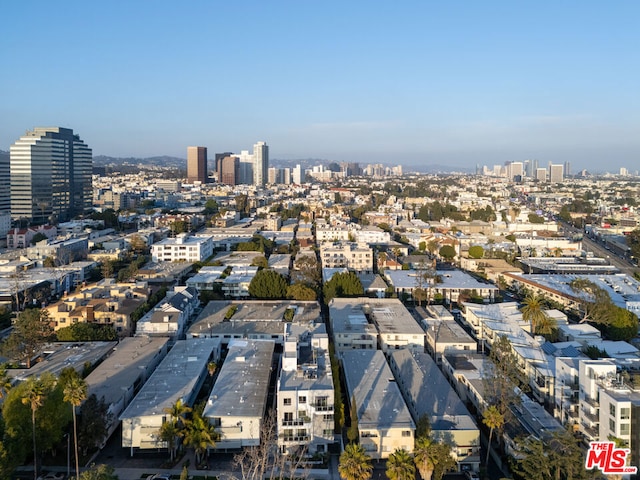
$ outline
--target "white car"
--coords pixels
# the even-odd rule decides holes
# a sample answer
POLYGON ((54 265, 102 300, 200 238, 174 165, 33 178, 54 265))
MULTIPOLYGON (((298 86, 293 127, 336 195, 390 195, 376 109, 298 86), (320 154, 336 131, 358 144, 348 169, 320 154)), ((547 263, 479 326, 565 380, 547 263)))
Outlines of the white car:
POLYGON ((159 474, 150 475, 145 479, 147 480, 171 480, 171 476, 170 474, 166 474, 158 473, 159 474))

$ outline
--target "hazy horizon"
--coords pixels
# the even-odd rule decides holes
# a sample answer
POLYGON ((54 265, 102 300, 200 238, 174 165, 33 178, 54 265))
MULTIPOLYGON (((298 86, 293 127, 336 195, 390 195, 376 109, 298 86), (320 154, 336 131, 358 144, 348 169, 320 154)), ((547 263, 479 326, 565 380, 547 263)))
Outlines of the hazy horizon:
POLYGON ((549 1, 526 4, 502 1, 457 3, 408 2, 394 5, 382 2, 210 2, 197 0, 184 5, 163 0, 150 4, 120 1, 97 3, 71 0, 55 8, 45 1, 10 2, 2 7, 7 21, 0 46, 4 74, 0 78, 0 149, 7 150, 27 130, 37 126, 71 127, 93 150, 94 154, 118 157, 185 156, 187 145, 203 145, 211 152, 250 150, 257 141, 267 141, 272 158, 326 158, 330 160, 406 165, 442 164, 464 168, 537 158, 540 164, 572 162, 572 170, 615 171, 622 166, 634 171, 640 160, 639 29, 640 5, 636 2, 561 4, 549 1))

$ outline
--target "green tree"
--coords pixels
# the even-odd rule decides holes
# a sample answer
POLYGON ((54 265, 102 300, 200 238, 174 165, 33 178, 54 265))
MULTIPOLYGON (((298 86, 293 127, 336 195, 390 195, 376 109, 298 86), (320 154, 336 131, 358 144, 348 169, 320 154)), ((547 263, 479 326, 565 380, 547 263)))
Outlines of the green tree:
POLYGON ((581 323, 588 321, 603 324, 609 324, 614 310, 614 305, 608 293, 593 282, 584 278, 578 278, 573 280, 569 283, 569 287, 577 294, 576 302, 583 317, 581 323))
POLYGON ((25 395, 22 399, 22 403, 29 406, 31 410, 32 426, 33 453, 34 469, 34 479, 38 479, 38 460, 36 436, 36 411, 43 405, 45 393, 44 387, 37 378, 28 383, 25 391, 25 395))
POLYGON ((31 241, 31 245, 34 245, 43 240, 47 240, 48 238, 46 235, 41 232, 37 232, 33 237, 31 241))
POLYGON ((445 245, 441 247, 439 251, 439 255, 443 258, 448 261, 452 261, 455 257, 456 256, 456 252, 455 247, 454 247, 450 245, 445 245))
POLYGON ((65 401, 71 404, 72 412, 74 435, 74 446, 76 469, 76 478, 79 480, 79 466, 78 443, 78 432, 77 425, 76 410, 87 397, 87 386, 86 382, 77 376, 71 379, 64 388, 63 392, 65 401))
POLYGON ((3 400, 12 388, 12 383, 11 378, 8 374, 7 369, 7 363, 2 363, 4 364, 0 364, 0 400, 3 400))
POLYGON ((390 455, 387 461, 386 476, 391 480, 414 480, 416 468, 412 455, 404 449, 398 449, 390 455))
POLYGON ((316 301, 317 297, 316 291, 302 283, 296 283, 287 287, 287 297, 295 300, 304 301, 316 301))
POLYGON ((418 419, 416 423, 416 438, 430 437, 431 432, 431 422, 429 416, 426 414, 422 414, 418 419))
POLYGON ((422 479, 425 480, 430 480, 435 466, 435 452, 433 446, 434 443, 432 439, 427 436, 418 436, 416 439, 414 449, 414 461, 422 479))
POLYGON ((118 476, 115 474, 115 470, 113 466, 103 464, 97 465, 93 464, 90 468, 80 474, 80 480, 118 480, 118 476))
POLYGON ((338 297, 346 297, 363 295, 364 291, 362 284, 356 273, 349 271, 351 272, 340 273, 334 274, 332 278, 324 284, 323 291, 326 304, 333 298, 338 297))
POLYGON ((371 478, 373 470, 371 459, 362 446, 354 443, 349 443, 340 456, 338 470, 341 478, 345 480, 367 480, 371 478))
POLYGON ((251 263, 251 266, 256 266, 262 269, 268 268, 268 262, 265 256, 258 256, 253 259, 251 263))
POLYGON ((347 431, 347 437, 350 442, 353 443, 357 442, 359 438, 358 413, 357 406, 355 399, 355 396, 352 396, 350 404, 350 425, 347 431))
POLYGON ((484 250, 482 246, 476 245, 471 247, 470 247, 468 251, 469 257, 476 259, 478 259, 483 258, 484 254, 484 250))
POLYGON ((284 299, 287 294, 287 280, 280 274, 273 270, 261 270, 256 273, 249 286, 249 293, 252 297, 262 299, 284 299))
POLYGON ((609 340, 618 341, 628 341, 637 336, 639 326, 638 317, 632 312, 624 308, 613 305, 608 324, 603 327, 606 336, 609 340))
POLYGON ((629 233, 626 237, 626 242, 630 249, 630 255, 639 260, 640 260, 640 229, 635 229, 629 233))
POLYGON ((86 455, 91 451, 95 451, 104 440, 108 432, 108 426, 112 420, 112 415, 109 411, 109 407, 105 402, 104 398, 98 399, 95 394, 90 394, 80 408, 78 427, 78 442, 81 446, 82 454, 86 455))
POLYGON ((491 405, 484 411, 483 416, 483 423, 490 429, 490 433, 487 448, 487 455, 486 457, 485 466, 488 466, 490 452, 493 433, 495 429, 501 430, 504 425, 505 421, 504 416, 500 412, 496 406, 491 405))
POLYGON ((58 341, 66 342, 93 341, 114 341, 118 339, 118 335, 112 325, 101 325, 81 322, 73 324, 67 327, 63 327, 55 332, 58 341))
POLYGON ((214 215, 218 213, 219 209, 218 203, 213 199, 208 199, 205 203, 204 207, 204 211, 205 215, 214 215))
POLYGON ((539 327, 542 323, 546 322, 549 316, 544 309, 545 306, 543 297, 534 293, 529 293, 526 297, 523 303, 523 307, 520 309, 524 320, 530 324, 530 330, 532 334, 538 333, 539 327))
POLYGON ((105 279, 112 278, 114 270, 113 261, 108 259, 107 259, 102 262, 101 267, 101 273, 103 278, 105 279))
POLYGON ((26 364, 27 368, 31 368, 31 363, 34 358, 40 351, 42 345, 51 339, 53 335, 53 329, 47 310, 35 309, 29 309, 20 313, 15 321, 13 330, 9 336, 2 344, 1 350, 8 357, 19 361, 26 364))
POLYGON ((198 464, 203 461, 203 455, 210 448, 215 447, 217 435, 214 428, 209 422, 207 418, 202 416, 198 411, 194 411, 192 419, 187 423, 186 430, 184 434, 184 441, 187 446, 193 448, 195 452, 196 462, 198 464))
POLYGON ((159 433, 161 439, 167 443, 171 461, 175 458, 175 454, 178 448, 178 438, 186 436, 189 422, 186 417, 193 411, 190 407, 183 403, 180 398, 172 405, 164 409, 163 412, 169 415, 169 419, 162 424, 159 433))

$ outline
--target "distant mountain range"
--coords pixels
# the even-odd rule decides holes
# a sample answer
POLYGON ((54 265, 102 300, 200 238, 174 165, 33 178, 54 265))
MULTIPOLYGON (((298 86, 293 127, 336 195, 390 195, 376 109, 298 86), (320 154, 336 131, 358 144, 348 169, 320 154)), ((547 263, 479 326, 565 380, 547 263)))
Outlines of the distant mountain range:
MULTIPOLYGON (((156 166, 186 170, 186 159, 166 155, 142 158, 136 157, 115 157, 103 155, 98 155, 93 157, 94 166, 100 167, 109 165, 116 166, 129 166, 134 167, 139 165, 152 166, 156 166)), ((271 165, 276 167, 283 168, 287 167, 292 168, 299 164, 303 169, 318 165, 327 166, 338 163, 331 160, 318 158, 286 159, 279 159, 275 158, 270 160, 271 165)), ((468 168, 454 167, 443 165, 434 164, 432 165, 412 165, 404 166, 405 173, 410 172, 435 173, 449 173, 453 172, 472 173, 475 169, 468 168)), ((8 162, 10 157, 10 152, 2 150, 0 150, 0 161, 8 162)), ((209 169, 213 170, 213 158, 209 158, 209 169)), ((361 168, 367 164, 360 163, 361 168)))

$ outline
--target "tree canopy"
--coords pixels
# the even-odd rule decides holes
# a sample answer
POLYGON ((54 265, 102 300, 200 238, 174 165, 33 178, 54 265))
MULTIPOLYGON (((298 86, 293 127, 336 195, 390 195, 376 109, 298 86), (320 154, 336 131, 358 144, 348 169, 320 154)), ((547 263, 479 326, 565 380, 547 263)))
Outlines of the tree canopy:
POLYGON ((469 257, 476 259, 481 259, 484 255, 484 250, 482 246, 476 245, 471 247, 470 247, 468 251, 469 257))
POLYGON ((324 284, 323 290, 325 302, 328 303, 332 298, 339 297, 345 297, 363 295, 364 291, 362 284, 356 273, 352 272, 345 272, 343 273, 336 273, 329 281, 324 284))
POLYGON ((87 323, 82 322, 73 324, 67 327, 62 328, 56 331, 57 341, 114 341, 118 339, 117 331, 110 325, 103 325, 87 323))
POLYGON ((249 287, 249 293, 252 297, 262 299, 281 299, 286 298, 288 286, 286 279, 280 274, 273 270, 267 270, 259 270, 252 280, 249 287))
POLYGON ((1 348, 2 352, 8 357, 25 364, 30 369, 32 361, 40 351, 41 346, 46 342, 52 339, 53 335, 53 328, 49 319, 48 311, 39 309, 29 309, 20 313, 15 321, 13 330, 7 339, 2 343, 1 348))

